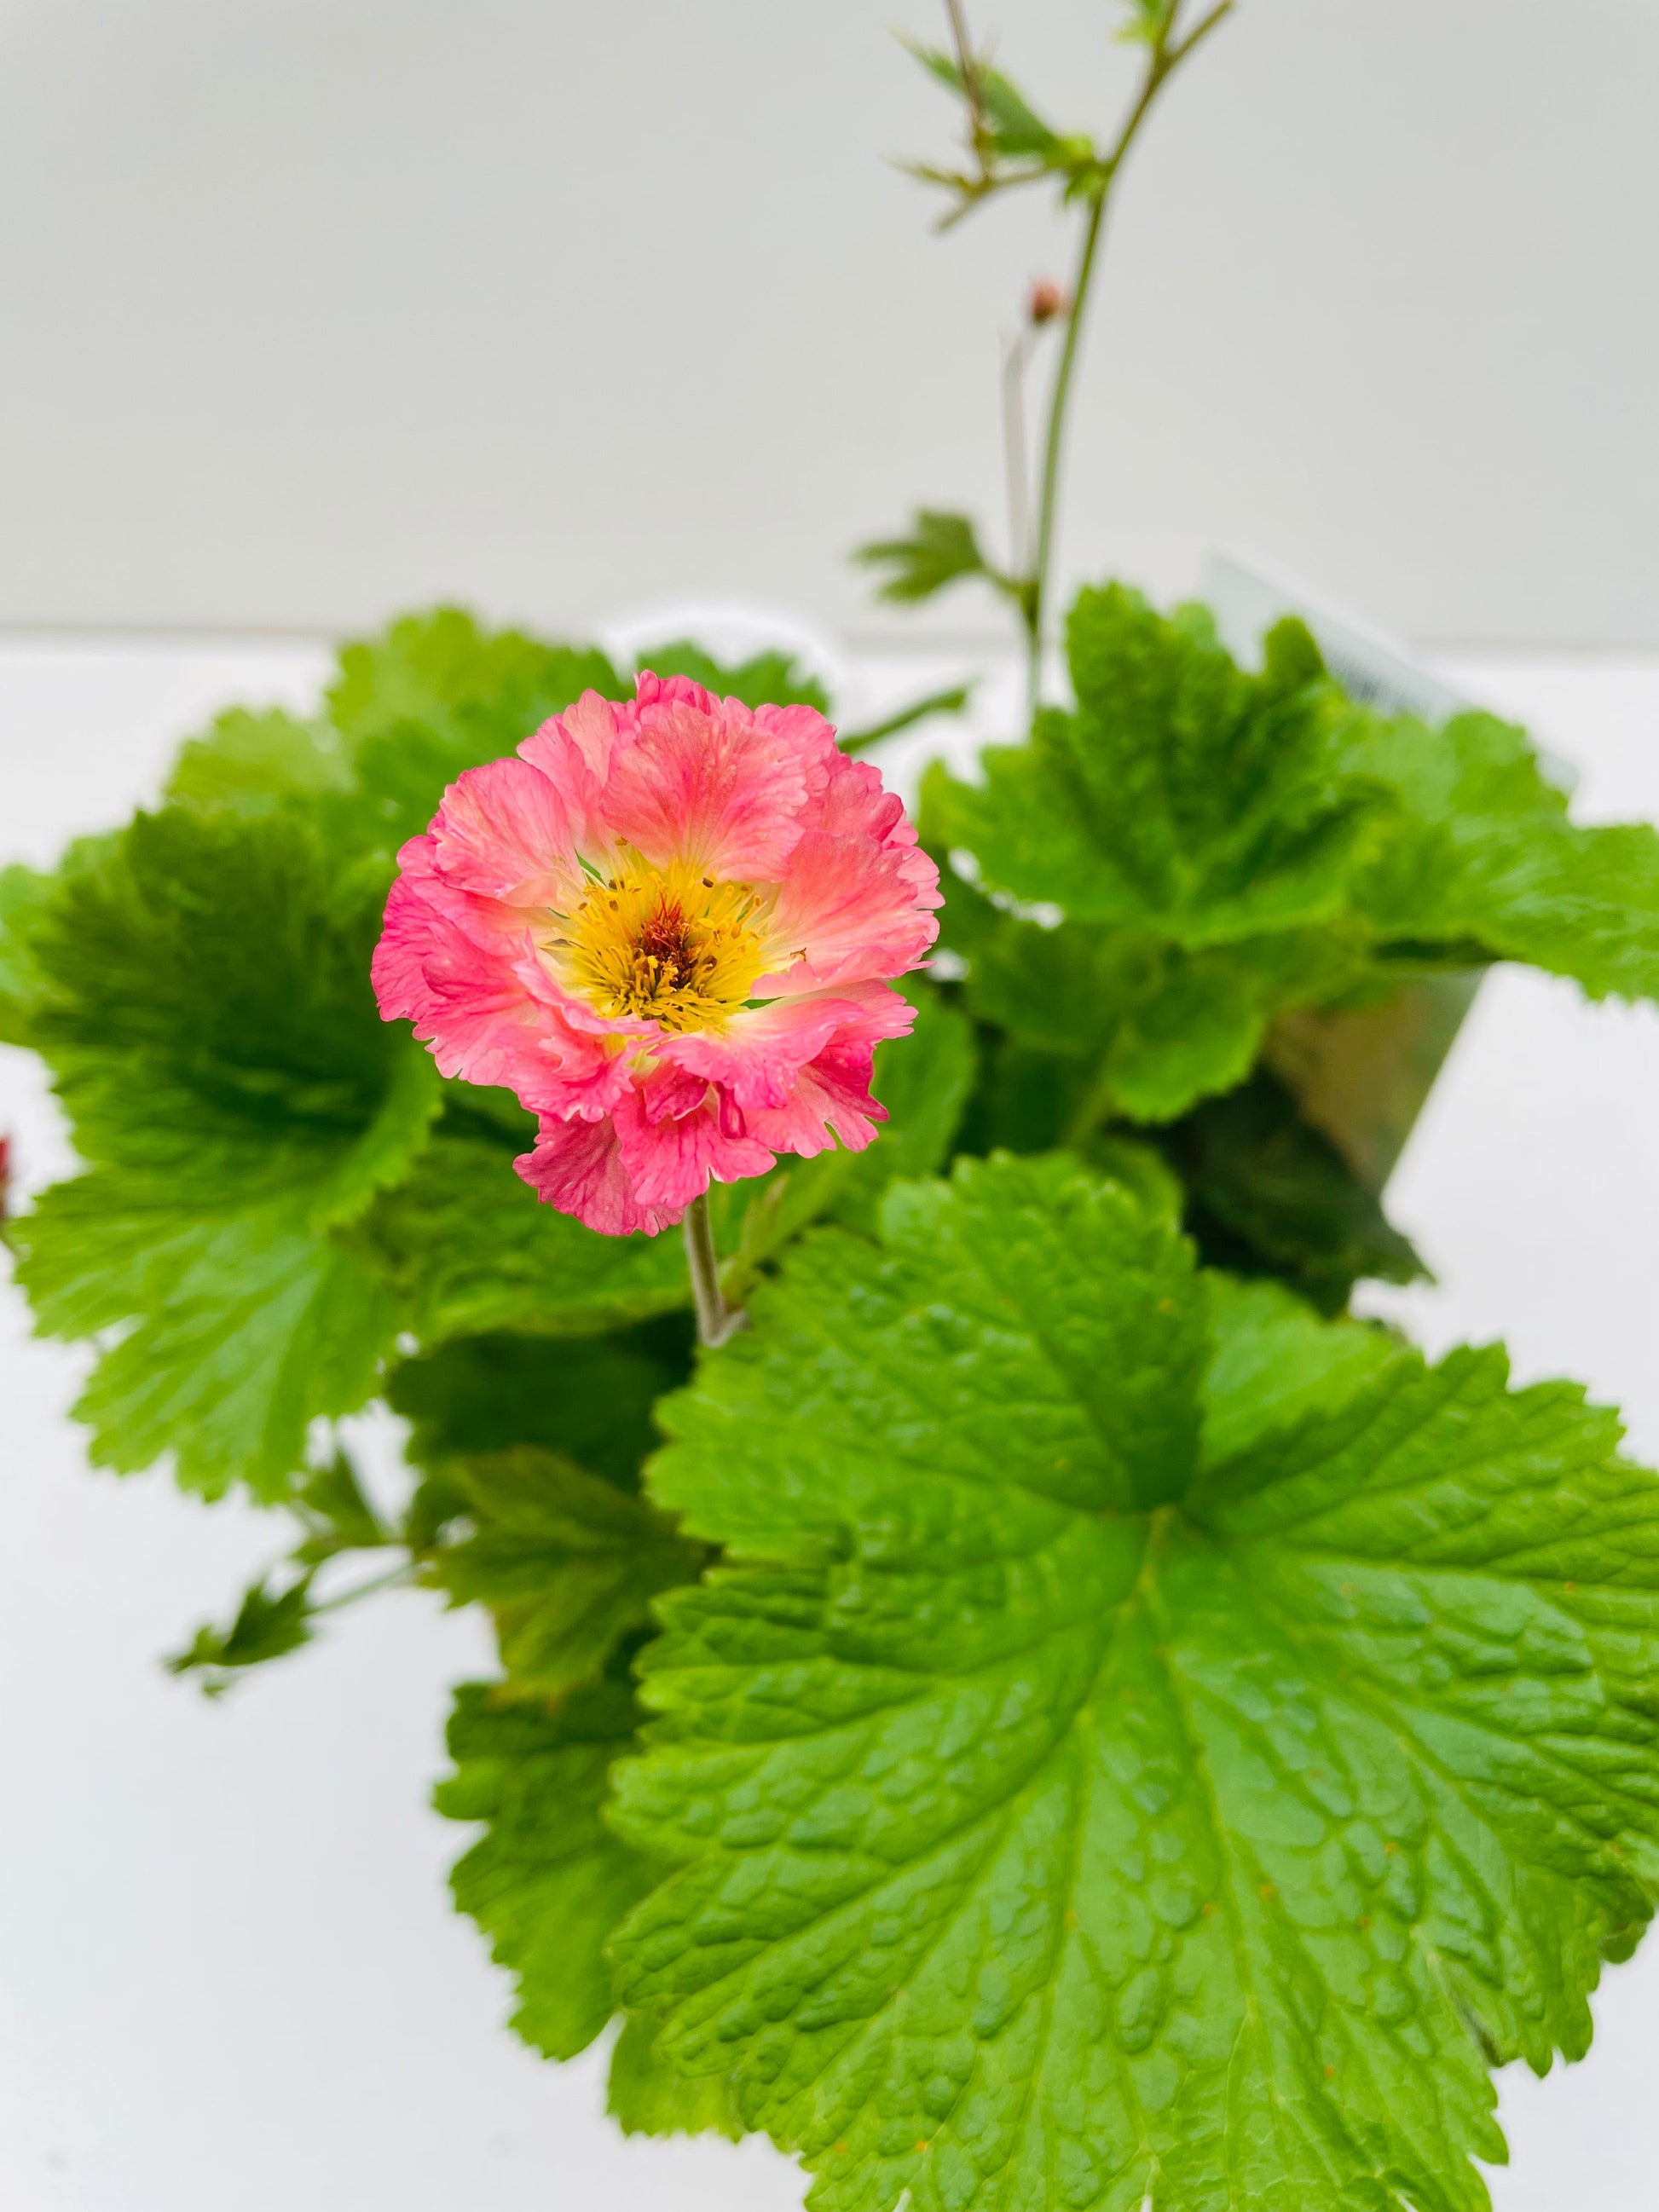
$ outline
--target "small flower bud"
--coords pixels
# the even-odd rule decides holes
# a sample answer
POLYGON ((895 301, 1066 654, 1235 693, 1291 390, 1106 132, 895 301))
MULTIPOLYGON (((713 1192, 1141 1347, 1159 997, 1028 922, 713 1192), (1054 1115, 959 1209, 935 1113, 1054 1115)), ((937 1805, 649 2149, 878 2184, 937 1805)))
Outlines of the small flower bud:
POLYGON ((1036 279, 1030 286, 1027 303, 1027 313, 1032 326, 1040 328, 1070 313, 1072 304, 1071 297, 1065 289, 1053 278, 1036 279))

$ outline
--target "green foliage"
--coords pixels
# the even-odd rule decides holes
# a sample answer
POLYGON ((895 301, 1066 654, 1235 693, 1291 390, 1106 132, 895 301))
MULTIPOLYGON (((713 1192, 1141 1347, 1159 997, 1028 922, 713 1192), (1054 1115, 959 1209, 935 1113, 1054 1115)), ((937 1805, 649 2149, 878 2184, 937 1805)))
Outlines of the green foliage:
MULTIPOLYGON (((982 63, 975 68, 973 88, 982 108, 988 136, 994 152, 1007 158, 1051 156, 1065 144, 1060 137, 1035 112, 1024 96, 1003 73, 982 63)), ((969 94, 957 58, 939 50, 916 46, 911 48, 926 70, 957 96, 966 99, 969 94)))
POLYGON ((689 1315, 676 1314, 604 1336, 562 1339, 511 1334, 454 1338, 428 1352, 400 1363, 389 1376, 386 1397, 393 1410, 411 1419, 410 1457, 423 1466, 529 1443, 568 1455, 624 1491, 638 1489, 640 1463, 659 1441, 651 1411, 657 1398, 690 1378, 692 1332, 689 1315))
POLYGON ((732 1563, 663 1605, 670 1632, 641 1656, 657 1725, 647 1756, 620 1769, 617 1826, 636 1846, 681 1862, 613 1940, 625 2000, 660 2016, 659 2047, 686 2074, 735 2075, 741 2117, 805 2157, 823 2212, 1034 2211, 1283 2202, 1476 2212, 1486 2197, 1468 2160, 1501 2158, 1488 2066, 1583 2051, 1600 1962, 1626 1956, 1645 1923, 1659 1868, 1659 1480, 1619 1459, 1617 1424, 1561 1383, 1509 1393, 1501 1353, 1459 1352, 1434 1369, 1378 1332, 1318 1323, 1282 1291, 1206 1281, 1161 1218, 1062 1162, 1000 1160, 888 1196, 885 1249, 835 1231, 809 1237, 756 1304, 756 1322, 665 1410, 674 1443, 653 1467, 652 1492, 732 1563))
POLYGON ((1355 715, 1346 727, 1354 772, 1372 776, 1397 797, 1399 830, 1358 885, 1357 898, 1371 929, 1407 948, 1470 948, 1475 959, 1514 958, 1577 980, 1591 996, 1659 997, 1659 834, 1645 823, 1580 830, 1569 823, 1564 795, 1544 778, 1525 733, 1488 715, 1468 713, 1435 732, 1413 719, 1355 715))
POLYGON ((282 709, 254 710, 234 708, 219 715, 202 736, 187 741, 181 749, 167 787, 167 799, 204 812, 224 811, 253 816, 280 811, 294 801, 349 790, 353 778, 349 750, 339 731, 324 720, 304 720, 282 709))
POLYGON ((498 1144, 440 1134, 403 1182, 386 1192, 362 1219, 354 1244, 362 1257, 407 1303, 416 1332, 427 1343, 507 1328, 555 1335, 597 1334, 689 1304, 684 1255, 678 1236, 604 1237, 544 1205, 514 1171, 511 1154, 498 1144))
POLYGON ((503 1698, 490 1685, 462 1686, 448 1728, 448 1748, 459 1771, 434 1793, 437 1809, 453 1820, 486 1822, 486 1832, 458 1863, 451 1877, 457 1905, 478 1923, 497 1961, 516 1977, 519 2001, 511 2025, 549 2057, 568 2058, 585 2048, 605 2027, 614 2008, 605 1945, 611 1931, 652 1884, 654 1863, 614 1836, 600 1817, 611 1764, 634 1741, 638 1710, 626 1684, 606 1679, 574 1692, 556 1709, 503 1698))
POLYGON ((348 1551, 383 1548, 397 1540, 364 1494, 351 1462, 343 1449, 337 1449, 331 1459, 308 1474, 290 1504, 305 1534, 295 1556, 301 1564, 313 1567, 348 1551))
POLYGON ((1291 1285, 1322 1312, 1334 1315, 1346 1307, 1356 1281, 1364 1278, 1405 1283, 1426 1273, 1410 1242, 1389 1223, 1376 1196, 1361 1183, 1330 1142, 1301 1117, 1290 1094, 1267 1071, 1259 1068, 1248 1081, 1220 1098, 1207 1101, 1158 1134, 1158 1146, 1187 1192, 1186 1223, 1206 1261, 1244 1274, 1270 1273, 1291 1285))
MULTIPOLYGON (((1477 2212, 1468 2156, 1498 2154, 1486 2066, 1583 2048, 1597 1966, 1633 1945, 1659 1875, 1656 1485, 1618 1459, 1613 1425, 1564 1385, 1509 1394, 1500 1354, 1459 1353, 1433 1370, 1389 1332, 1335 1318, 1358 1277, 1414 1273, 1417 1257, 1261 1053, 1279 1013, 1366 1011, 1419 977, 1516 957, 1627 996, 1659 991, 1659 842, 1645 829, 1577 830, 1519 732, 1471 715, 1436 733, 1346 702, 1295 625, 1274 632, 1260 675, 1234 666, 1205 618, 1109 588, 1081 595, 1067 632, 1075 700, 969 783, 931 778, 925 828, 946 861, 945 962, 909 984, 917 1026, 877 1055, 882 1137, 714 1194, 725 1285, 754 1325, 696 1372, 681 1239, 600 1238, 538 1202, 513 1170, 535 1127, 511 1095, 442 1080, 400 1027, 380 1023, 366 975, 395 852, 464 767, 504 752, 585 688, 629 689, 605 659, 439 612, 349 649, 321 714, 228 713, 182 753, 162 811, 72 848, 57 874, 0 873, 0 1036, 46 1054, 87 1168, 9 1229, 42 1328, 101 1341, 81 1408, 104 1464, 137 1468, 167 1455, 198 1492, 243 1483, 291 1515, 289 1552, 169 1664, 213 1693, 311 1638, 320 1613, 386 1582, 421 1580, 494 1616, 503 1677, 460 1692, 441 1808, 484 1830, 455 1869, 456 1896, 519 1980, 519 2030, 553 2057, 582 2049, 623 2004, 609 2101, 628 2130, 766 2128, 812 2165, 821 2212, 991 2212, 1315 2203, 1477 2212), (383 1518, 317 1425, 380 1395, 409 1419, 418 1482, 401 1514, 383 1518), (317 1601, 316 1577, 354 1552, 380 1555, 353 1588, 317 1601), (660 1718, 641 1740, 634 1671, 660 1718)), ((870 550, 900 599, 986 568, 963 518, 923 515, 916 538, 870 550)), ((830 702, 782 653, 725 667, 684 640, 644 656, 728 696, 830 702)), ((981 72, 982 135, 992 164, 1073 160, 1002 77, 981 72)))
POLYGON ((32 894, 26 945, 34 978, 26 1017, 30 1041, 48 1058, 88 1173, 48 1192, 12 1230, 22 1281, 44 1333, 76 1338, 115 1329, 76 1410, 94 1428, 94 1458, 121 1470, 144 1467, 171 1449, 181 1483, 214 1496, 240 1479, 267 1498, 283 1494, 313 1418, 350 1411, 368 1400, 404 1316, 395 1295, 355 1261, 337 1237, 418 1154, 439 1105, 439 1085, 426 1054, 377 1019, 366 967, 378 927, 378 903, 344 895, 301 825, 283 817, 204 816, 175 805, 104 842, 95 866, 69 866, 48 892, 32 894))
POLYGON ((327 695, 328 716, 353 757, 357 795, 351 813, 352 831, 387 855, 426 827, 447 785, 467 768, 509 753, 550 715, 568 707, 590 688, 614 698, 632 691, 602 653, 545 643, 514 630, 487 634, 462 610, 441 609, 395 623, 382 638, 347 646, 340 654, 340 676, 327 695))
POLYGON ((1117 35, 1123 40, 1157 46, 1166 33, 1173 10, 1171 0, 1126 0, 1129 18, 1121 27, 1117 35))
POLYGON ((436 1553, 429 1574, 457 1605, 481 1601, 492 1611, 512 1696, 555 1700, 602 1670, 625 1637, 647 1626, 648 1602, 661 1591, 695 1579, 705 1553, 678 1538, 671 1522, 652 1505, 563 1457, 530 1444, 458 1462, 450 1470, 471 1516, 471 1534, 436 1553))
POLYGON ((190 1646, 164 1662, 169 1672, 179 1675, 201 1671, 203 1692, 210 1698, 221 1697, 234 1680, 237 1671, 289 1655, 311 1640, 310 1576, 305 1574, 279 1590, 265 1577, 247 1589, 230 1629, 222 1632, 207 1625, 198 1629, 190 1646))
POLYGON ((981 574, 995 580, 995 575, 981 550, 972 520, 961 514, 921 508, 915 514, 909 536, 868 543, 857 550, 852 557, 863 565, 889 571, 877 587, 877 598, 902 605, 920 603, 963 578, 981 574))
POLYGON ((1260 675, 1237 668, 1197 607, 1160 617, 1138 594, 1114 586, 1080 593, 1066 632, 1076 708, 1041 714, 1028 745, 988 750, 977 785, 933 769, 923 795, 923 831, 945 866, 945 944, 960 963, 962 1002, 981 1026, 980 1075, 963 1124, 965 1149, 1088 1147, 1116 1122, 1172 1126, 1158 1141, 1188 1189, 1187 1221, 1210 1259, 1288 1279, 1328 1311, 1339 1310, 1360 1275, 1408 1280, 1421 1266, 1369 1189, 1259 1062, 1270 1022, 1281 1013, 1381 1005, 1422 978, 1517 957, 1577 977, 1591 993, 1659 994, 1659 836, 1645 826, 1577 830, 1522 733, 1483 715, 1463 715, 1438 732, 1352 704, 1328 679, 1307 631, 1288 622, 1268 635, 1260 675))
POLYGON ((959 213, 994 191, 1053 176, 1068 198, 1101 194, 1109 181, 1112 161, 1086 134, 1060 134, 1041 117, 1012 80, 982 55, 970 58, 966 72, 959 56, 908 40, 906 44, 924 69, 966 107, 971 168, 960 173, 923 163, 907 164, 909 173, 926 183, 946 188, 959 198, 959 213))
POLYGON ((656 2136, 718 2131, 736 2141, 743 2133, 728 2081, 720 2077, 688 2078, 675 2073, 657 2047, 659 2023, 649 2015, 637 2013, 628 2017, 611 2055, 606 2108, 625 2133, 656 2136))
POLYGON ((20 863, 0 869, 0 1042, 23 1045, 29 1042, 28 1024, 30 1010, 41 988, 41 979, 28 945, 30 929, 49 899, 52 879, 20 863))

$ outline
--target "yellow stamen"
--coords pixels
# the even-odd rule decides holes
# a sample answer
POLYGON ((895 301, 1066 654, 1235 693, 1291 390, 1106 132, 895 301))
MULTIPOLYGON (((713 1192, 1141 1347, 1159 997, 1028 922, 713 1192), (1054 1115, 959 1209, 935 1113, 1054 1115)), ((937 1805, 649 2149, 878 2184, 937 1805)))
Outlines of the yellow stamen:
POLYGON ((755 981, 769 964, 760 896, 748 884, 715 881, 685 862, 675 862, 660 870, 633 855, 610 881, 592 883, 569 916, 560 962, 567 981, 607 1018, 651 1018, 672 1032, 720 1028, 748 1000, 755 981))

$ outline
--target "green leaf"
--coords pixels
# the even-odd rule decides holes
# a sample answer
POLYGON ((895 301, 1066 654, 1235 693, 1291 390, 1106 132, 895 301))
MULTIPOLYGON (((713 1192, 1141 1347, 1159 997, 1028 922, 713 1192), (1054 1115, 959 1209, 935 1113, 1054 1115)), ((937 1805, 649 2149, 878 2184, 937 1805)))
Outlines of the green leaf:
POLYGON ((659 2023, 647 2014, 635 2014, 628 2017, 611 2057, 606 2109, 625 2133, 659 2136, 717 2131, 735 2141, 743 2134, 728 2081, 717 2078, 689 2079, 675 2071, 658 2048, 659 2023))
POLYGON ((311 1641, 310 1575, 305 1575, 280 1591, 272 1590, 268 1577, 247 1589, 231 1628, 224 1632, 206 1625, 198 1630, 190 1647, 164 1661, 167 1671, 178 1676, 199 1670, 206 1675, 202 1686, 204 1694, 216 1698, 230 1687, 237 1670, 261 1664, 290 1653, 311 1641))
POLYGON ((1173 1240, 1109 1188, 1045 1162, 963 1164, 951 1189, 901 1188, 888 1200, 888 1249, 822 1231, 756 1299, 754 1322, 664 1413, 675 1442, 653 1466, 652 1492, 732 1563, 662 1607, 668 1630, 642 1661, 658 1723, 648 1753, 619 1771, 617 1825, 637 1844, 681 1861, 612 1942, 623 2002, 661 2015, 660 2046, 682 2072, 736 2075, 740 2116, 805 2158, 820 2211, 1040 2212, 1202 2212, 1225 2204, 1477 2212, 1486 2195, 1469 2159, 1502 2159, 1488 2065, 1583 2051, 1601 1962, 1629 1954, 1659 1882, 1659 1480, 1618 1458, 1618 1425, 1564 1383, 1509 1393, 1500 1352, 1459 1352, 1435 1369, 1343 1323, 1329 1336, 1277 1291, 1212 1292, 1173 1240), (1217 1322, 1231 1371, 1206 1393, 1190 1346, 1217 1322), (1193 1413, 1205 1398, 1210 1451, 1200 1460, 1193 1413))
POLYGON ((1461 714, 1437 732, 1413 720, 1356 713, 1346 726, 1355 769, 1395 792, 1403 804, 1401 828, 1360 886, 1359 898, 1372 928, 1414 949, 1448 945, 1474 957, 1516 959, 1577 979, 1593 998, 1659 996, 1659 836, 1646 823, 1580 830, 1569 823, 1564 794, 1544 778, 1525 733, 1485 714, 1461 714))
POLYGON ((464 611, 442 608, 395 623, 380 638, 347 646, 340 654, 340 677, 327 696, 328 714, 352 756, 361 797, 353 802, 352 822, 358 840, 388 855, 428 825, 446 786, 466 769, 510 753, 546 720, 592 689, 612 698, 629 691, 604 654, 541 641, 514 630, 486 632, 464 611))
POLYGON ((526 1444, 457 1462, 449 1470, 467 1500, 472 1533, 436 1553, 428 1574, 457 1606, 479 1601, 492 1610, 507 1678, 503 1692, 517 1697, 556 1698, 602 1669, 623 1638, 647 1623, 649 1601, 664 1589, 695 1579, 704 1555, 700 1547, 685 1543, 655 1507, 557 1455, 526 1444))
POLYGON ((0 1043, 27 1044, 29 1012, 41 987, 41 978, 27 943, 31 925, 45 907, 51 892, 51 878, 20 863, 0 869, 0 1043))
POLYGON ((1389 801, 1376 781, 1345 774, 1333 734, 1332 694, 1306 633, 1289 625, 1273 635, 1261 675, 1242 672, 1218 643, 1207 613, 1188 607, 1165 619, 1121 586, 1080 593, 1067 626, 1077 711, 1041 713, 1028 746, 988 750, 981 786, 963 784, 936 765, 924 786, 923 823, 930 846, 950 848, 945 937, 968 962, 965 997, 971 1012, 1028 1046, 1088 1059, 1095 1075, 1078 1109, 1085 1119, 1168 1120, 1244 1079, 1275 1012, 1338 997, 1364 969, 1364 937, 1348 911, 1352 878, 1383 836, 1389 801))
POLYGON ((963 785, 936 769, 927 799, 939 842, 971 851, 986 888, 1022 901, 1054 902, 1071 919, 1136 928, 1192 951, 1324 923, 1340 912, 1358 847, 1377 809, 1341 781, 1329 731, 1328 690, 1297 635, 1285 635, 1260 677, 1240 671, 1218 643, 1207 611, 1187 606, 1164 618, 1134 592, 1116 585, 1081 592, 1067 621, 1067 645, 1078 710, 1040 714, 1029 745, 987 750, 982 786, 963 785))
POLYGON ((564 1453, 623 1490, 637 1490, 641 1462, 660 1441, 651 1418, 654 1401, 690 1377, 692 1334, 689 1316, 675 1314, 609 1335, 569 1339, 504 1334, 457 1338, 392 1369, 386 1394, 393 1410, 412 1420, 410 1456, 425 1466, 526 1443, 564 1453))
POLYGON ((540 1201, 514 1170, 511 1154, 497 1144, 439 1135, 402 1185, 387 1191, 368 1212, 353 1237, 354 1249, 416 1316, 411 1326, 429 1346, 453 1336, 513 1330, 553 1335, 592 1335, 689 1305, 690 1291, 684 1245, 678 1235, 605 1237, 540 1201))
POLYGON ((615 1837, 601 1818, 611 1765, 633 1742, 638 1711, 626 1686, 609 1680, 574 1692, 556 1711, 501 1698, 492 1686, 474 1683, 458 1689, 447 1744, 459 1771, 434 1792, 437 1810, 453 1820, 487 1823, 487 1832, 457 1863, 451 1876, 457 1907, 477 1922, 496 1961, 516 1976, 519 2002, 511 2023, 524 2039, 552 2058, 573 2057, 600 2033, 615 2008, 604 1945, 613 1929, 652 1883, 654 1864, 615 1837))
POLYGON ((307 1534, 294 1556, 301 1564, 313 1566, 349 1550, 385 1548, 395 1540, 364 1494, 349 1455, 337 1446, 331 1458, 307 1476, 291 1503, 307 1534))
POLYGON ((1125 41, 1156 46, 1164 34, 1171 12, 1172 0, 1127 0, 1129 19, 1119 30, 1117 36, 1125 41))
POLYGON ((863 544, 851 556, 862 565, 890 571, 877 587, 877 598, 895 604, 916 604, 929 598, 964 576, 992 574, 978 544, 974 523, 964 515, 921 508, 915 513, 910 536, 863 544))
POLYGON ((722 663, 690 639, 678 639, 641 649, 635 656, 635 665, 662 678, 684 674, 719 697, 735 697, 752 708, 769 704, 805 703, 828 715, 831 708, 829 694, 820 681, 805 672, 795 656, 782 649, 768 649, 739 664, 722 663))
POLYGON ((1206 1261, 1245 1273, 1268 1273, 1288 1283, 1326 1314, 1340 1313, 1361 1278, 1406 1283, 1427 1273, 1409 1241, 1389 1222, 1376 1195, 1363 1185, 1332 1144, 1302 1118, 1290 1093, 1264 1068, 1224 1097, 1208 1100, 1158 1134, 1158 1143, 1188 1193, 1186 1224, 1206 1261))
POLYGON ((1381 1325, 1352 1321, 1323 1322, 1290 1291, 1269 1280, 1240 1281, 1218 1272, 1203 1277, 1209 1306, 1214 1349, 1204 1379, 1203 1459, 1220 1465, 1273 1434, 1293 1430, 1310 1413, 1331 1412, 1355 1396, 1361 1386, 1399 1358, 1413 1358, 1399 1338, 1381 1325))
POLYGON ((88 1452, 95 1463, 122 1472, 141 1471, 171 1451, 180 1486, 216 1498, 240 1480, 267 1500, 286 1496, 313 1419, 354 1412, 376 1393, 380 1366, 405 1318, 398 1302, 297 1207, 277 1200, 207 1215, 172 1206, 155 1182, 101 1169, 50 1190, 11 1226, 20 1281, 32 1300, 41 1334, 76 1340, 107 1328, 128 1332, 102 1354, 73 1412, 93 1430, 88 1452))
MULTIPOLYGON (((1063 137, 1039 117, 1008 76, 981 60, 975 66, 976 89, 983 112, 990 152, 1007 159, 1037 158, 1048 166, 1066 167, 1075 158, 1080 147, 1087 151, 1087 141, 1063 137)), ((953 54, 907 41, 918 61, 940 82, 966 102, 969 96, 960 63, 953 54)))
POLYGON ((282 709, 252 710, 234 707, 218 716, 204 736, 187 741, 181 749, 167 786, 167 799, 204 811, 224 811, 251 816, 271 813, 295 801, 349 789, 353 777, 349 750, 337 732, 325 720, 304 720, 282 709))
POLYGON ((33 915, 27 939, 40 980, 29 1020, 31 1041, 50 1059, 89 1173, 47 1192, 13 1228, 21 1280, 44 1334, 70 1337, 121 1331, 100 1358, 76 1412, 94 1426, 94 1458, 123 1470, 143 1468, 171 1449, 184 1485, 214 1496, 240 1478, 264 1497, 281 1496, 301 1460, 307 1424, 363 1404, 404 1320, 401 1301, 348 1254, 335 1235, 403 1175, 427 1141, 441 1091, 426 1054, 379 1021, 367 975, 378 911, 343 896, 304 825, 289 817, 205 817, 178 806, 134 824, 64 872, 33 915))

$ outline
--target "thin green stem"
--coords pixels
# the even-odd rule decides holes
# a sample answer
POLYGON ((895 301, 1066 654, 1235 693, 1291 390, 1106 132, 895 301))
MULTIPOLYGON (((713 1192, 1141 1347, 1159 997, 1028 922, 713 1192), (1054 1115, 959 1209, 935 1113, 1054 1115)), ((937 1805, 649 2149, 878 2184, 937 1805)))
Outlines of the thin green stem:
POLYGON ((1071 307, 1050 400, 1045 441, 1036 552, 1032 568, 1027 614, 1029 642, 1028 705, 1034 714, 1040 696, 1045 615, 1053 547, 1063 434, 1082 324, 1103 225, 1109 187, 1103 187, 1091 202, 1073 287, 1071 307))
POLYGON ((416 1571, 413 1564, 406 1563, 395 1569, 366 1581, 309 1607, 309 1611, 314 1615, 327 1613, 350 1605, 378 1591, 412 1581, 416 1571))
POLYGON ((1039 701, 1064 436, 1076 360, 1108 203, 1126 157, 1158 94, 1173 72, 1231 11, 1236 0, 1219 0, 1181 41, 1172 44, 1181 0, 1176 0, 1150 57, 1141 89, 1103 167, 1100 180, 1090 195, 1065 338, 1052 389, 1046 431, 1036 549, 1025 608, 1029 648, 1028 699, 1033 713, 1039 701))
POLYGON ((722 1345, 747 1323, 745 1313, 728 1308, 720 1286, 707 1193, 692 1200, 683 1220, 699 1342, 713 1348, 722 1345))

